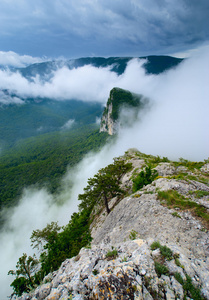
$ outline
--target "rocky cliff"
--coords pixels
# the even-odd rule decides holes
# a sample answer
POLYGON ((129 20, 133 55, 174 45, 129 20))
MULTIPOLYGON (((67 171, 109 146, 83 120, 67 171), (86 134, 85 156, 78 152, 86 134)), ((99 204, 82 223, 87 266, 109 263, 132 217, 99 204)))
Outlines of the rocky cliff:
POLYGON ((133 122, 137 117, 138 111, 149 101, 141 95, 134 94, 129 91, 118 88, 113 88, 110 93, 107 103, 102 116, 100 128, 100 132, 108 132, 109 135, 113 135, 118 132, 120 126, 124 126, 133 122), (132 108, 132 112, 131 116, 129 115, 123 114, 123 117, 119 118, 122 110, 127 109, 125 110, 132 108))
POLYGON ((196 163, 187 161, 182 159, 178 162, 167 161, 169 159, 150 156, 141 153, 136 150, 129 150, 121 159, 132 163, 133 169, 123 176, 122 187, 127 191, 126 196, 122 199, 113 198, 109 203, 111 210, 108 216, 103 206, 96 207, 94 213, 94 220, 91 225, 92 242, 90 248, 82 248, 78 255, 63 262, 59 270, 48 275, 44 279, 43 284, 29 294, 25 294, 18 299, 24 300, 28 299, 37 300, 46 299, 50 300, 55 299, 65 300, 70 299, 144 299, 148 300, 157 299, 209 299, 209 166, 209 162, 196 163), (147 165, 158 172, 158 176, 150 183, 145 185, 136 192, 132 194, 132 179, 140 175, 147 165))

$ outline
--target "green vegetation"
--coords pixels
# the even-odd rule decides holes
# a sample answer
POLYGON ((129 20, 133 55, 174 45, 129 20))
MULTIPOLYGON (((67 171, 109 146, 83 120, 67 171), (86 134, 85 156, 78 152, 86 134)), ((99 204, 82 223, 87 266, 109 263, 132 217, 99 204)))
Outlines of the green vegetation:
POLYGON ((174 212, 171 214, 175 217, 181 218, 181 216, 176 212, 174 212))
POLYGON ((37 280, 37 276, 33 276, 33 273, 37 270, 38 260, 34 257, 29 256, 27 259, 27 254, 24 253, 19 259, 16 266, 16 271, 10 270, 7 274, 15 275, 16 279, 13 281, 11 285, 15 291, 16 296, 21 296, 21 295, 24 291, 28 292, 34 287, 37 280), (21 275, 20 277, 18 276, 21 275))
POLYGON ((151 156, 150 160, 149 158, 149 162, 152 166, 153 164, 153 167, 162 162, 170 162, 170 160, 166 157, 161 158, 160 156, 151 156))
POLYGON ((155 250, 161 247, 161 245, 159 241, 154 241, 151 245, 151 247, 150 245, 151 250, 155 250))
POLYGON ((168 260, 172 260, 173 258, 173 253, 171 249, 166 246, 161 246, 160 248, 160 252, 162 256, 168 260))
POLYGON ((183 269, 184 269, 184 266, 180 263, 179 258, 179 254, 174 254, 174 256, 175 264, 183 269))
POLYGON ((197 190, 195 191, 189 191, 189 195, 190 194, 195 196, 195 198, 201 198, 205 196, 209 196, 209 192, 205 191, 197 190))
POLYGON ((85 246, 88 245, 91 240, 89 229, 89 218, 91 211, 87 210, 78 213, 74 213, 71 217, 71 219, 65 227, 61 228, 55 223, 48 224, 43 230, 37 230, 32 232, 31 241, 34 248, 38 248, 41 253, 38 261, 30 257, 27 260, 27 255, 25 254, 20 258, 16 266, 17 270, 15 271, 12 270, 8 273, 17 276, 11 285, 15 295, 20 295, 24 292, 26 292, 33 288, 35 284, 39 284, 45 275, 59 268, 62 262, 66 259, 78 255, 80 249, 85 246), (38 263, 39 265, 38 270, 34 270, 38 263), (25 266, 29 266, 26 270, 25 266))
MULTIPOLYGON (((177 254, 173 254, 173 252, 166 246, 162 246, 159 241, 155 241, 150 245, 151 250, 154 250, 159 248, 162 256, 163 257, 155 259, 155 270, 159 278, 162 275, 170 275, 169 270, 164 264, 164 259, 170 260, 174 258, 175 260, 176 265, 184 269, 184 266, 182 266, 179 260, 179 255, 177 254)), ((204 299, 201 295, 200 289, 194 286, 192 282, 192 280, 186 273, 186 281, 182 278, 181 274, 176 272, 174 275, 177 281, 182 285, 184 292, 184 298, 185 300, 187 296, 190 297, 195 300, 202 300, 204 299)))
POLYGON ((169 272, 168 268, 164 265, 156 261, 155 262, 155 270, 159 278, 161 275, 168 275, 169 273, 169 272))
POLYGON ((138 232, 132 229, 129 235, 129 237, 131 240, 135 240, 137 238, 138 232))
POLYGON ((185 300, 187 296, 193 299, 194 300, 202 300, 205 298, 201 296, 201 292, 199 288, 194 286, 192 282, 192 280, 190 276, 186 275, 186 280, 183 279, 181 275, 181 274, 176 272, 174 275, 176 279, 182 286, 184 290, 184 294, 185 298, 184 298, 185 300))
POLYGON ((168 260, 172 260, 173 258, 173 253, 171 249, 166 246, 162 246, 159 241, 156 241, 152 243, 150 247, 152 249, 150 250, 155 250, 159 248, 160 250, 160 252, 163 257, 164 258, 168 260))
POLYGON ((121 261, 122 262, 127 262, 128 259, 125 255, 121 261))
POLYGON ((106 254, 106 258, 110 259, 114 259, 118 256, 118 252, 117 249, 112 249, 114 250, 109 250, 106 254))
POLYGON ((165 204, 170 207, 179 208, 183 210, 190 210, 191 214, 202 219, 202 220, 208 228, 209 226, 209 214, 206 208, 199 204, 186 198, 178 193, 177 191, 173 190, 170 190, 166 191, 158 191, 158 199, 162 201, 165 201, 165 204))
POLYGON ((82 201, 79 208, 84 210, 94 206, 96 204, 100 204, 102 201, 105 206, 106 211, 109 215, 110 209, 108 203, 109 200, 116 196, 120 197, 120 196, 124 195, 125 191, 120 188, 119 184, 122 177, 126 172, 132 168, 132 163, 126 163, 122 160, 118 159, 115 159, 113 164, 111 164, 104 168, 100 169, 96 175, 92 178, 88 179, 88 184, 86 188, 84 188, 84 193, 79 195, 78 199, 82 201))
POLYGON ((91 126, 89 125, 84 128, 76 129, 61 133, 60 132, 47 134, 37 137, 30 138, 18 143, 11 149, 4 153, 0 157, 0 180, 1 184, 0 189, 0 207, 14 205, 21 194, 24 187, 36 184, 40 186, 46 186, 52 193, 56 192, 59 187, 60 179, 66 171, 68 166, 72 167, 76 164, 91 150, 97 150, 106 143, 107 133, 99 133, 95 126, 91 126))
POLYGON ((189 170, 193 171, 195 169, 200 169, 204 164, 204 162, 195 162, 184 159, 183 158, 179 158, 179 162, 177 162, 173 163, 177 166, 184 166, 188 168, 189 170))
MULTIPOLYGON (((32 231, 31 240, 33 248, 39 249, 40 257, 38 262, 39 268, 37 272, 34 269, 27 273, 17 264, 17 271, 11 271, 8 273, 17 276, 11 285, 16 295, 20 295, 23 291, 27 291, 34 286, 34 282, 38 284, 48 273, 58 269, 61 264, 66 258, 70 258, 77 255, 77 261, 79 258, 79 250, 83 247, 88 246, 91 241, 91 239, 89 227, 94 217, 92 213, 95 205, 97 204, 101 205, 101 201, 105 200, 103 204, 109 211, 108 202, 110 198, 116 195, 120 196, 125 193, 119 187, 120 180, 124 173, 128 171, 133 166, 120 159, 115 159, 114 163, 102 169, 92 178, 88 179, 88 186, 84 189, 85 193, 78 196, 81 201, 79 208, 79 212, 72 215, 71 219, 67 225, 61 228, 56 222, 49 223, 44 229, 32 231)), ((106 257, 109 259, 114 259, 117 255, 117 249, 111 249, 113 250, 108 252, 106 257)), ((22 265, 22 257, 19 260, 22 265)), ((26 259, 25 255, 22 256, 26 259)))
POLYGON ((97 269, 93 269, 92 273, 94 274, 92 275, 96 275, 95 276, 99 273, 97 269))
MULTIPOLYGON (((142 95, 133 94, 129 91, 118 88, 113 88, 110 93, 110 96, 107 103, 107 108, 112 102, 112 112, 111 116, 113 120, 117 120, 119 116, 119 113, 122 107, 125 106, 138 108, 138 109, 143 107, 142 96, 142 95)), ((105 109, 103 113, 103 115, 107 114, 107 109, 105 109)))
POLYGON ((138 175, 137 177, 133 179, 133 192, 135 192, 140 189, 144 186, 150 184, 157 176, 157 171, 155 170, 152 171, 150 166, 147 166, 145 169, 145 171, 142 170, 138 175))
POLYGON ((100 117, 103 109, 101 104, 95 103, 89 103, 75 100, 65 101, 54 101, 50 99, 43 98, 35 99, 24 99, 25 104, 19 105, 14 105, 0 106, 0 142, 7 145, 13 145, 16 141, 34 136, 38 136, 46 133, 60 131, 64 124, 71 119, 75 121, 73 127, 74 128, 78 128, 81 126, 94 124, 96 117, 100 117))

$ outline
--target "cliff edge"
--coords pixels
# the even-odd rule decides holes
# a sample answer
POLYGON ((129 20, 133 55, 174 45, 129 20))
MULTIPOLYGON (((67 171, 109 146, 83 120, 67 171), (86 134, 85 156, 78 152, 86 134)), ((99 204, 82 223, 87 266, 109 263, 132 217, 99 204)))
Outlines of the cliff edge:
POLYGON ((121 126, 126 126, 124 125, 130 124, 136 120, 138 112, 141 109, 148 103, 148 100, 143 97, 142 95, 134 94, 129 91, 119 88, 114 87, 111 91, 105 108, 101 119, 100 132, 106 132, 110 135, 116 134, 121 126), (128 110, 132 109, 132 114, 128 116, 124 115, 124 116, 120 118, 120 114, 124 109, 128 110))
POLYGON ((209 162, 191 162, 182 159, 178 162, 172 162, 167 159, 143 154, 132 148, 121 159, 132 164, 132 169, 123 176, 121 186, 127 193, 122 199, 114 198, 109 201, 110 213, 107 213, 103 204, 98 204, 92 214, 91 234, 93 238, 91 245, 86 248, 82 248, 77 256, 64 261, 59 269, 45 277, 42 284, 29 294, 23 294, 19 299, 23 300, 30 299, 34 300, 71 299, 79 300, 88 299, 144 299, 148 300, 157 299, 209 299, 209 162), (144 178, 150 174, 150 168, 152 173, 156 175, 149 184, 145 184, 133 194, 133 184, 139 179, 144 178))

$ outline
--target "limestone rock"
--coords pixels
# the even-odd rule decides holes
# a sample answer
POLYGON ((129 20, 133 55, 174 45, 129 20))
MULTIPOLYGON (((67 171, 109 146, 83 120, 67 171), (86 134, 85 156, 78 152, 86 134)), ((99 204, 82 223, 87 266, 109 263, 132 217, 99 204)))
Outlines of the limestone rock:
MULTIPOLYGON (((75 299, 93 299, 97 300, 102 299, 144 299, 148 300, 165 298, 168 299, 183 299, 184 295, 184 291, 182 285, 173 277, 173 268, 170 268, 169 275, 162 275, 159 279, 156 273, 154 259, 148 243, 145 240, 137 239, 118 244, 113 248, 110 244, 106 245, 94 246, 90 249, 82 248, 77 259, 73 258, 64 261, 53 279, 51 283, 44 284, 35 289, 31 294, 21 296, 18 300, 34 299, 60 300, 75 299), (117 251, 117 255, 113 257, 110 256, 113 249, 117 251)), ((187 266, 181 270, 185 274, 189 274, 194 277, 198 272, 199 267, 204 274, 205 267, 203 262, 197 266, 193 261, 186 260, 187 266)), ((199 277, 199 284, 203 284, 202 280, 207 280, 206 272, 203 278, 199 277)), ((208 290, 207 285, 204 285, 205 295, 208 290)), ((180 257, 184 255, 180 252, 180 257)))
POLYGON ((109 135, 113 135, 117 133, 121 125, 122 126, 130 126, 137 117, 139 109, 145 105, 149 101, 141 96, 143 95, 134 94, 129 91, 118 88, 113 88, 110 93, 107 103, 103 113, 100 125, 100 132, 108 132, 109 135), (132 110, 129 108, 134 108, 132 110), (124 112, 125 107, 125 114, 124 112))
POLYGON ((203 221, 195 216, 190 209, 183 210, 178 207, 169 208, 158 199, 158 191, 175 191, 206 209, 209 209, 209 189, 207 173, 208 163, 200 169, 190 171, 185 167, 170 163, 160 163, 155 167, 160 177, 133 194, 130 193, 132 186, 132 176, 136 175, 145 167, 148 158, 133 150, 127 152, 123 158, 128 162, 132 162, 133 170, 123 176, 121 187, 126 188, 127 194, 123 199, 114 198, 110 200, 109 204, 111 211, 108 215, 103 207, 99 206, 94 209, 95 217, 90 229, 93 240, 90 249, 82 248, 76 257, 65 260, 57 271, 45 277, 42 284, 29 294, 22 295, 19 300, 57 299, 61 300, 112 299, 136 299, 140 300, 165 299, 191 299, 191 295, 185 291, 181 283, 190 277, 194 288, 200 288, 205 299, 209 299, 209 233, 203 221), (165 245, 171 249, 173 255, 171 261, 163 256, 160 248, 151 251, 151 246, 154 241, 158 241, 161 245, 165 245), (163 265, 167 272, 161 274, 156 269, 156 263, 163 265), (190 174, 190 178, 182 177, 182 173, 190 174), (110 254, 114 249, 118 255, 110 254), (198 178, 205 179, 198 182, 198 178))
POLYGON ((157 167, 154 169, 157 170, 159 176, 166 176, 175 174, 176 170, 176 168, 169 163, 159 163, 157 167))

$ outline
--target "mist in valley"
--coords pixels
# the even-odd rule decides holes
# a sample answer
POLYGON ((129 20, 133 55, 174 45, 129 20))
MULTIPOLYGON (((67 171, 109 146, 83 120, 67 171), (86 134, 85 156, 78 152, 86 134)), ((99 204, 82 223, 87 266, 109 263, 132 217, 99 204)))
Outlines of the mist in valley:
MULTIPOLYGON (((117 137, 113 143, 107 145, 98 153, 90 153, 72 170, 68 171, 61 181, 61 187, 59 195, 52 195, 45 189, 27 187, 23 192, 18 206, 3 212, 7 216, 7 220, 0 234, 1 247, 0 252, 0 281, 1 299, 5 299, 11 292, 9 285, 14 278, 6 273, 11 269, 15 269, 16 262, 23 253, 30 255, 34 252, 30 245, 30 237, 33 230, 43 228, 52 221, 58 221, 61 226, 68 223, 71 214, 77 210, 78 196, 86 185, 88 178, 92 177, 101 168, 112 162, 114 157, 122 155, 128 148, 136 148, 143 153, 169 157, 169 159, 177 160, 181 157, 191 160, 199 161, 209 158, 209 120, 208 116, 209 108, 209 87, 208 83, 209 73, 209 53, 201 52, 185 60, 176 68, 158 75, 147 75, 143 67, 144 60, 133 59, 128 65, 124 73, 119 76, 108 68, 97 68, 90 66, 85 66, 74 70, 70 70, 64 67, 54 73, 49 82, 42 82, 40 78, 34 78, 32 83, 18 73, 14 73, 5 70, 0 72, 1 88, 13 90, 21 99, 29 96, 38 97, 50 97, 60 101, 73 98, 88 101, 97 101, 105 105, 110 91, 114 87, 119 87, 143 95, 149 99, 149 106, 139 112, 136 122, 126 128, 121 128, 117 137)), ((130 118, 123 111, 123 117, 130 118)))

